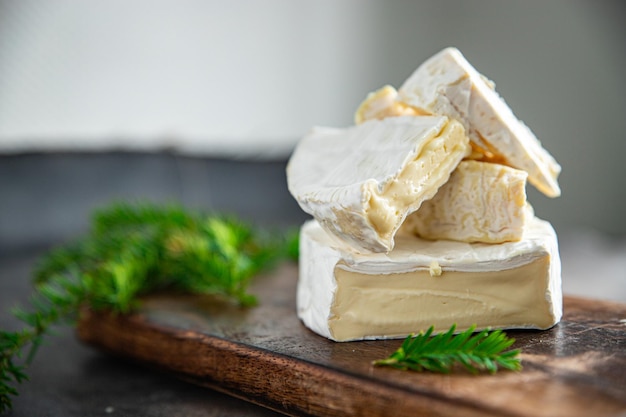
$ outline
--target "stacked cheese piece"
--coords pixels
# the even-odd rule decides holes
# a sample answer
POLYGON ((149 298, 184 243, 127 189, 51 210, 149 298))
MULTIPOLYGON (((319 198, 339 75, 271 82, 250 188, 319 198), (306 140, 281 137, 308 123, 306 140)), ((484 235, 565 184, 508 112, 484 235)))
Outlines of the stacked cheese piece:
POLYGON ((405 337, 434 325, 439 332, 456 323, 458 332, 468 328, 548 328, 559 322, 562 313, 560 265, 556 234, 550 224, 535 217, 526 199, 525 185, 527 180, 550 198, 560 195, 557 178, 561 168, 530 131, 514 114, 495 91, 493 84, 475 70, 455 48, 447 48, 428 60, 411 75, 398 91, 389 85, 369 95, 356 112, 355 126, 343 129, 315 128, 299 142, 286 168, 289 188, 301 207, 315 218, 302 226, 300 244, 300 271, 297 296, 298 315, 307 327, 319 334, 338 341, 405 337))

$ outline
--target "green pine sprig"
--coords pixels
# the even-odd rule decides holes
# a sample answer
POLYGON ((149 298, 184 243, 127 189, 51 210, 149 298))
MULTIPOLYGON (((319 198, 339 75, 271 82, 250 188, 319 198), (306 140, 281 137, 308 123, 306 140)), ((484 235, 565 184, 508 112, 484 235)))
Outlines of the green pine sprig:
POLYGON ((518 372, 522 367, 519 357, 520 349, 506 351, 515 341, 500 330, 490 331, 486 329, 474 335, 475 326, 471 326, 468 330, 455 335, 456 325, 452 325, 448 331, 433 336, 434 326, 430 327, 426 332, 408 336, 399 348, 386 359, 377 360, 372 363, 378 366, 389 366, 397 369, 417 371, 429 371, 441 373, 450 373, 456 364, 461 364, 468 372, 477 373, 485 370, 491 373, 496 373, 499 367, 518 372))
POLYGON ((19 308, 13 309, 13 314, 26 325, 20 331, 0 331, 0 413, 10 410, 13 396, 17 396, 18 392, 15 386, 27 380, 26 368, 30 365, 43 341, 44 337, 54 325, 74 319, 84 297, 85 291, 80 282, 75 282, 60 275, 56 275, 47 282, 38 285, 36 292, 31 298, 32 312, 19 308))
POLYGON ((247 291, 251 278, 283 257, 293 257, 293 246, 298 237, 294 233, 274 234, 255 228, 232 217, 190 212, 179 206, 161 206, 150 204, 131 204, 119 203, 98 211, 93 215, 91 232, 81 240, 53 250, 41 259, 35 269, 35 292, 31 300, 31 310, 15 309, 13 314, 25 324, 24 329, 16 332, 0 331, 0 413, 11 409, 12 397, 19 394, 15 386, 28 379, 25 371, 43 340, 53 326, 64 322, 73 323, 82 306, 124 315, 136 308, 140 296, 151 292, 163 290, 197 294, 213 294, 225 297, 243 306, 255 305, 257 299, 247 291))

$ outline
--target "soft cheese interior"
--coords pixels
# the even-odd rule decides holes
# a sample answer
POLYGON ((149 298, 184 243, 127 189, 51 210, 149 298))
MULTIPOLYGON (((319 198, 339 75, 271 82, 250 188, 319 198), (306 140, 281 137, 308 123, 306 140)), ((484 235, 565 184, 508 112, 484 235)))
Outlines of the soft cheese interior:
POLYGON ((433 198, 424 202, 418 210, 407 217, 399 232, 409 233, 428 239, 448 239, 469 242, 500 243, 507 241, 516 241, 522 238, 527 215, 532 216, 532 209, 526 201, 526 172, 498 164, 471 160, 461 162, 451 176, 448 182, 441 187, 433 198))
POLYGON ((411 237, 398 236, 395 249, 387 254, 358 254, 349 247, 338 244, 314 220, 305 224, 301 232, 300 274, 297 295, 298 316, 313 331, 332 340, 341 341, 403 337, 434 325, 437 331, 447 330, 454 322, 460 332, 474 324, 481 328, 521 328, 546 329, 558 322, 562 314, 562 304, 560 262, 556 235, 549 223, 533 217, 528 223, 522 240, 495 245, 478 243, 473 244, 443 240, 429 241, 411 237))

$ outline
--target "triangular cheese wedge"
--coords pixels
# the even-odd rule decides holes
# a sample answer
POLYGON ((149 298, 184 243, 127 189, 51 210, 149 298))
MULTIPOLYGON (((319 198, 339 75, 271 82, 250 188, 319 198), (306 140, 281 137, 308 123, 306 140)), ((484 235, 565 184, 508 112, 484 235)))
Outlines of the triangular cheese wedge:
POLYGON ((461 122, 464 126, 471 140, 477 148, 501 158, 507 165, 528 172, 530 183, 547 196, 554 197, 561 195, 557 179, 562 168, 543 147, 536 137, 524 123, 517 119, 509 107, 494 89, 494 84, 478 72, 456 48, 447 48, 435 55, 419 66, 400 88, 398 100, 408 105, 434 114, 447 116, 461 122))
POLYGON ((314 216, 325 229, 337 238, 361 252, 387 252, 393 248, 395 234, 407 215, 418 209, 422 202, 433 197, 459 163, 470 151, 469 143, 461 123, 439 116, 405 116, 370 121, 346 129, 328 128, 316 128, 300 140, 287 166, 287 177, 289 189, 304 211, 314 216))

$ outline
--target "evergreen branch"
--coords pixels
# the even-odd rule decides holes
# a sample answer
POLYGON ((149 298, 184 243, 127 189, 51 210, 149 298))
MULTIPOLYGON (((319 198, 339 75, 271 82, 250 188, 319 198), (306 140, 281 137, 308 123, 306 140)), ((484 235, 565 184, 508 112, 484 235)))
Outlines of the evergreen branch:
POLYGON ((504 351, 516 341, 512 338, 508 338, 501 330, 490 331, 484 330, 474 335, 475 325, 455 336, 456 325, 452 325, 448 331, 433 336, 434 326, 430 327, 426 332, 408 336, 399 348, 386 359, 377 360, 372 363, 378 366, 389 366, 400 370, 429 371, 443 373, 450 373, 455 364, 461 364, 468 372, 477 373, 485 370, 491 373, 495 373, 499 367, 517 372, 522 368, 520 359, 518 358, 519 350, 504 351))
POLYGON ((66 320, 72 320, 77 312, 83 297, 83 289, 76 283, 71 282, 60 276, 53 276, 47 283, 39 285, 36 293, 30 298, 34 311, 30 312, 17 308, 13 310, 13 314, 27 326, 23 330, 14 332, 0 331, 0 413, 10 410, 12 402, 11 397, 19 394, 14 386, 28 380, 25 370, 30 364, 43 341, 43 337, 48 334, 52 326, 66 320), (26 358, 22 359, 25 354, 26 358))
POLYGON ((18 308, 12 313, 25 324, 24 330, 16 332, 0 331, 0 413, 11 409, 11 396, 19 395, 14 386, 28 379, 25 370, 32 360, 44 337, 55 324, 74 321, 80 308, 85 305, 95 310, 107 310, 121 315, 130 312, 136 307, 139 296, 153 291, 166 289, 188 293, 215 294, 227 297, 244 306, 256 304, 256 298, 246 291, 252 277, 282 258, 289 256, 289 239, 263 232, 233 218, 189 212, 178 206, 161 207, 149 204, 125 204, 121 203, 98 211, 93 216, 91 233, 83 239, 51 251, 37 263, 34 274, 36 288, 31 301, 32 313, 18 308))

